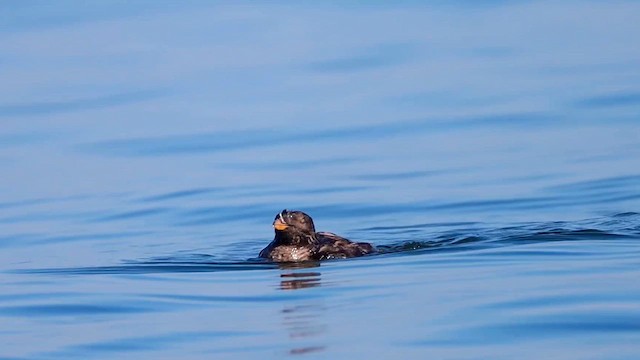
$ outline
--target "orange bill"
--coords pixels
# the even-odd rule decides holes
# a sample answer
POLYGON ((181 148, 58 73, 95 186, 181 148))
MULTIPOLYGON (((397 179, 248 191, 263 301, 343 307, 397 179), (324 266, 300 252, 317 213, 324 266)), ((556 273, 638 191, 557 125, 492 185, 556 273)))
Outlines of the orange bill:
POLYGON ((289 227, 288 226, 287 224, 283 222, 280 218, 278 218, 274 221, 273 226, 276 230, 284 230, 289 227))

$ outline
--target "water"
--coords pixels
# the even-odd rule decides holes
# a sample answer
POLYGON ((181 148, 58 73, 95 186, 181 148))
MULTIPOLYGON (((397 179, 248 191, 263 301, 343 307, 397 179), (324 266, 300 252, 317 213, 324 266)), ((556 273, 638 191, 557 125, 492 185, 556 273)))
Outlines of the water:
POLYGON ((0 4, 0 163, 4 170, 0 180, 0 359, 182 358, 389 358, 506 359, 521 358, 630 359, 640 357, 640 92, 639 2, 629 2, 416 2, 243 3, 237 2, 55 2, 22 1, 0 4), (294 267, 264 263, 255 257, 272 238, 272 217, 283 208, 304 210, 314 217, 318 229, 378 245, 382 255, 294 267))

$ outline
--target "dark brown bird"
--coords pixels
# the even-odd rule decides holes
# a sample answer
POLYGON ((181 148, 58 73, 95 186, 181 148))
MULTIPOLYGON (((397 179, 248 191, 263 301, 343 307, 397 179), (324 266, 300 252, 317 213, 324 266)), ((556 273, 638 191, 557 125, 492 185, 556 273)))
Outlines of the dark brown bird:
POLYGON ((313 221, 310 216, 300 211, 289 211, 285 209, 276 215, 273 224, 275 231, 275 239, 260 252, 259 256, 277 262, 293 262, 353 257, 362 256, 377 251, 371 244, 354 242, 329 232, 316 232, 313 221))

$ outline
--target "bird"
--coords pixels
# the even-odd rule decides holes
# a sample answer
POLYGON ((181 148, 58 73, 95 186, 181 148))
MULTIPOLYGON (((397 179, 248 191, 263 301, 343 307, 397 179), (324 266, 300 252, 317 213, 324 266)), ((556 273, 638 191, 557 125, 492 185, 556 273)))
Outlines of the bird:
POLYGON ((296 262, 357 257, 375 253, 376 249, 373 245, 363 242, 354 242, 330 232, 316 232, 314 222, 309 215, 301 211, 284 209, 276 215, 273 224, 275 235, 274 239, 259 253, 259 258, 265 258, 274 262, 296 262))

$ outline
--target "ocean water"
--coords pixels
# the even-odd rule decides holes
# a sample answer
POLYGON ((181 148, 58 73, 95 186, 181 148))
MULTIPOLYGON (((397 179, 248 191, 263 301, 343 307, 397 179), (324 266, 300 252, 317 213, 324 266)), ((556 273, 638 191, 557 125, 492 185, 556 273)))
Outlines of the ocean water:
POLYGON ((594 2, 510 1, 291 2, 21 1, 0 4, 0 285, 0 359, 252 359, 257 358, 640 359, 640 45, 640 3, 633 1, 594 2), (282 208, 304 210, 315 219, 317 229, 376 244, 382 253, 361 258, 282 266, 257 259, 257 253, 273 239, 272 219, 282 208))

